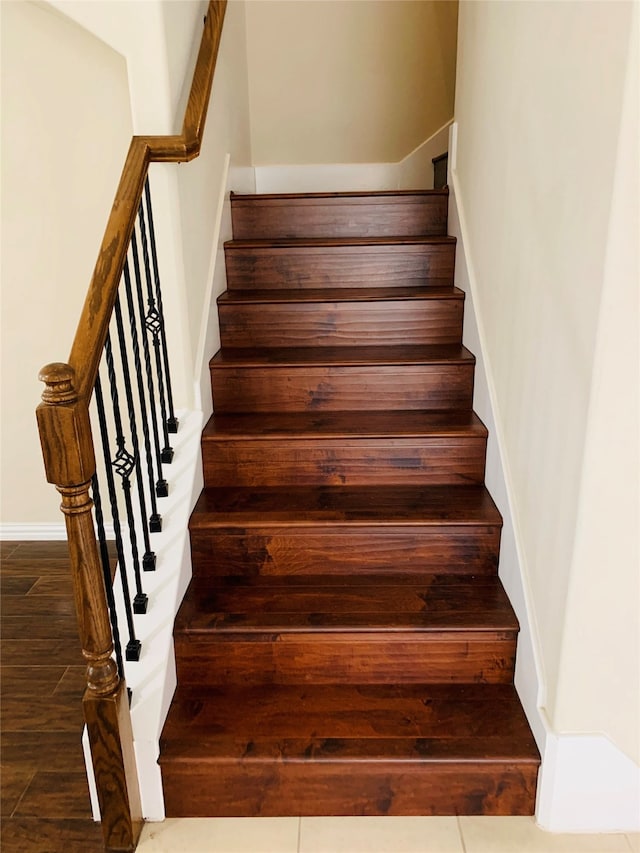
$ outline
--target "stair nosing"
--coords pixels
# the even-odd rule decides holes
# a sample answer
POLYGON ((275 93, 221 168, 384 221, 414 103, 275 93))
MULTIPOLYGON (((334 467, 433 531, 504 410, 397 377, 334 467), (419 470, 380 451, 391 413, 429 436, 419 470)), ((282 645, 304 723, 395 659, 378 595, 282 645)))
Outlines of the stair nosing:
POLYGON ((254 248, 258 249, 323 248, 376 247, 388 247, 434 245, 448 245, 455 246, 457 238, 447 235, 425 235, 413 236, 409 235, 400 237, 327 237, 293 238, 288 237, 248 239, 244 238, 225 241, 224 246, 225 251, 233 251, 254 248))
POLYGON ((316 413, 292 412, 290 417, 286 416, 287 421, 301 421, 297 430, 294 426, 278 427, 269 432, 251 431, 251 421, 270 423, 278 419, 271 414, 260 414, 246 413, 237 415, 213 414, 205 425, 202 434, 202 442, 253 440, 251 441, 281 441, 285 440, 304 441, 341 440, 345 441, 394 439, 399 441, 410 440, 422 440, 484 438, 488 438, 488 430, 475 412, 471 412, 470 422, 462 426, 428 425, 403 432, 399 428, 375 429, 371 427, 371 418, 369 412, 356 412, 349 415, 350 419, 355 422, 362 421, 357 430, 348 431, 344 428, 309 423, 313 419, 331 422, 337 413, 329 412, 320 417, 316 413), (240 428, 240 424, 234 429, 225 426, 225 420, 245 421, 249 427, 240 428))
POLYGON ((231 202, 276 201, 289 202, 295 200, 347 200, 351 198, 378 199, 387 199, 398 197, 404 200, 414 198, 419 200, 441 196, 449 196, 448 188, 441 189, 417 190, 393 190, 359 191, 318 192, 302 193, 237 193, 231 192, 230 196, 231 202))
MULTIPOLYGON (((452 518, 425 515, 406 518, 396 516, 386 507, 376 514, 362 515, 349 518, 339 514, 339 510, 313 507, 305 508, 306 517, 301 517, 299 503, 296 507, 297 515, 289 508, 277 509, 278 517, 267 517, 263 508, 259 509, 242 507, 238 509, 205 509, 196 504, 189 523, 189 530, 222 529, 270 529, 286 527, 293 529, 335 529, 339 528, 380 529, 400 528, 404 530, 445 527, 456 528, 485 527, 502 527, 503 519, 485 485, 393 487, 389 491, 412 493, 416 496, 430 494, 435 497, 445 496, 448 490, 454 489, 459 493, 463 489, 476 493, 481 501, 480 513, 477 518, 462 515, 452 518)), ((263 487, 256 488, 242 487, 238 488, 212 487, 203 489, 201 500, 209 496, 213 499, 217 493, 224 492, 228 494, 254 494, 295 496, 295 488, 287 486, 263 487)), ((336 486, 304 487, 303 491, 320 494, 341 492, 351 497, 358 493, 362 496, 383 491, 377 487, 365 486, 346 487, 336 486)))
POLYGON ((454 286, 427 286, 422 287, 390 288, 344 288, 274 289, 263 288, 259 290, 241 289, 226 290, 217 297, 217 303, 224 306, 270 304, 315 304, 335 303, 346 304, 352 303, 360 305, 367 302, 399 302, 451 300, 460 301, 465 299, 465 292, 454 286))
POLYGON ((384 366, 449 364, 453 366, 477 363, 475 357, 465 346, 458 344, 391 346, 311 347, 306 348, 294 347, 222 348, 213 356, 209 363, 211 369, 263 367, 308 367, 312 365, 322 368, 326 366, 341 367, 365 367, 369 366, 373 369, 384 366), (441 352, 447 348, 456 352, 441 352), (272 360, 275 355, 281 360, 272 360))

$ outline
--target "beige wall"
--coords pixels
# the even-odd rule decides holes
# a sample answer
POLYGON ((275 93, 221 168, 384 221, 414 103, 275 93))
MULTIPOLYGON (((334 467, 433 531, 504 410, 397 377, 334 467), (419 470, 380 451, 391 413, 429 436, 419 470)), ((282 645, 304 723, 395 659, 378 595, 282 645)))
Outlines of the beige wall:
POLYGON ((617 152, 611 152, 615 167, 603 285, 598 322, 581 491, 555 711, 555 717, 559 730, 604 730, 640 764, 640 559, 639 538, 640 434, 639 265, 640 204, 638 53, 639 12, 636 4, 635 25, 630 28, 634 40, 627 65, 627 82, 617 152))
POLYGON ((1 440, 0 477, 2 490, 0 514, 1 522, 60 522, 58 494, 45 481, 34 411, 43 388, 36 375, 45 362, 66 360, 132 132, 126 66, 122 56, 55 12, 28 2, 0 3, 2 34, 2 218, 2 260, 1 440))
POLYGON ((629 51, 631 3, 463 2, 460 7, 456 108, 458 127, 456 179, 467 222, 468 246, 477 281, 476 310, 486 338, 485 363, 495 389, 496 409, 517 528, 541 651, 545 694, 540 698, 556 730, 604 732, 627 754, 637 755, 637 707, 630 683, 611 671, 632 673, 639 663, 632 641, 637 597, 632 553, 613 546, 604 565, 605 543, 621 532, 616 517, 621 506, 632 508, 637 497, 629 471, 630 455, 612 453, 607 494, 615 495, 615 505, 596 500, 603 473, 597 455, 610 441, 617 442, 616 424, 621 418, 625 437, 632 431, 625 411, 631 397, 622 394, 611 412, 611 393, 597 393, 597 381, 616 365, 625 378, 621 387, 637 386, 637 359, 611 359, 638 306, 626 249, 617 249, 618 267, 612 276, 612 210, 624 222, 629 214, 627 195, 613 186, 631 188, 634 178, 632 160, 619 158, 625 78, 632 67, 629 51), (613 306, 603 320, 603 305, 613 306))
POLYGON ((249 54, 249 80, 253 158, 256 165, 287 164, 392 162, 400 160, 445 124, 453 115, 456 40, 457 2, 388 0, 319 0, 284 0, 255 0, 247 3, 247 30, 249 54))
MULTIPOLYGON (((226 158, 229 154, 232 167, 250 166, 251 161, 246 48, 245 3, 235 0, 227 6, 204 139, 200 157, 177 171, 188 319, 188 337, 192 362, 196 367, 201 339, 204 333, 203 318, 209 316, 210 287, 213 278, 220 211, 220 199, 226 188, 227 174, 226 158)), ((224 258, 220 256, 218 262, 224 266, 224 258)))
MULTIPOLYGON (((202 28, 203 2, 137 3, 109 3, 55 2, 64 16, 46 6, 22 1, 0 4, 2 15, 2 440, 1 473, 2 499, 0 524, 62 524, 57 493, 45 481, 34 413, 42 389, 36 374, 45 361, 66 360, 133 129, 130 102, 137 132, 179 131, 202 28), (154 92, 143 98, 150 85, 154 92)), ((201 157, 183 166, 154 164, 150 171, 176 405, 192 407, 200 394, 198 350, 203 335, 216 336, 207 323, 215 256, 219 254, 218 272, 224 261, 217 249, 220 206, 226 189, 228 156, 233 166, 250 164, 244 4, 238 0, 228 6, 201 157)), ((251 190, 246 181, 236 188, 251 190)))

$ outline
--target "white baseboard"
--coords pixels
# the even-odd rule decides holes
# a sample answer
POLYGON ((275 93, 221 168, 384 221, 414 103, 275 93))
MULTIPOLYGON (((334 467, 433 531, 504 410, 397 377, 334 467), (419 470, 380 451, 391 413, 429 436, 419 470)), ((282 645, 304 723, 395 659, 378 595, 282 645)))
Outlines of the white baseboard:
POLYGON ((255 167, 255 185, 257 193, 317 192, 368 191, 414 189, 433 189, 433 170, 432 159, 447 150, 450 121, 400 161, 384 163, 318 164, 290 165, 267 165, 255 167))
MULTIPOLYGON (((67 539, 66 524, 62 521, 54 523, 0 523, 0 541, 62 541, 67 539)), ((114 539, 115 535, 112 525, 105 525, 106 538, 110 540, 114 539)))
POLYGON ((556 734, 550 732, 547 736, 538 791, 536 820, 546 831, 568 833, 640 832, 640 767, 621 751, 605 735, 591 734, 586 735, 556 734))
POLYGON ((58 523, 0 523, 0 540, 44 541, 51 540, 66 540, 67 536, 65 523, 62 521, 58 523))

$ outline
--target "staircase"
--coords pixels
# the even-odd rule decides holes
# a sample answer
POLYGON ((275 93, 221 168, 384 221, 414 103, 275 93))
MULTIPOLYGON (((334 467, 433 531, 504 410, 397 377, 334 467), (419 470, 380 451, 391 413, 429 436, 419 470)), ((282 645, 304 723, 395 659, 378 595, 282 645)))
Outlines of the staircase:
POLYGON ((228 291, 219 298, 222 350, 210 361, 215 413, 202 434, 205 486, 190 523, 194 576, 174 626, 178 686, 162 735, 160 761, 168 816, 532 814, 540 758, 513 685, 518 623, 496 573, 502 518, 483 484, 487 430, 471 409, 475 357, 461 345, 464 294, 453 286, 455 239, 446 236, 447 189, 424 192, 232 196, 234 240, 226 245, 228 291))

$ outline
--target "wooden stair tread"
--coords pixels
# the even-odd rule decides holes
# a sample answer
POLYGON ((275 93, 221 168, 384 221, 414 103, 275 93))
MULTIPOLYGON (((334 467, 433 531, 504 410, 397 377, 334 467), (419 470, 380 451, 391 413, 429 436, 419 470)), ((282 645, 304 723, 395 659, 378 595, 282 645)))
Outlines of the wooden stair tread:
POLYGON ((303 202, 307 199, 311 204, 320 201, 326 201, 330 203, 333 199, 337 202, 364 200, 362 202, 374 202, 379 199, 383 203, 388 203, 397 197, 404 203, 410 202, 413 198, 417 204, 427 198, 449 195, 449 189, 413 190, 346 191, 336 192, 285 193, 269 194, 271 193, 253 194, 231 193, 231 200, 235 203, 259 204, 264 201, 277 202, 282 202, 287 206, 292 201, 303 202))
POLYGON ((294 439, 304 441, 319 438, 402 438, 487 436, 486 427, 472 410, 452 410, 448 411, 338 412, 281 412, 260 414, 246 413, 213 415, 204 428, 203 441, 235 439, 263 440, 294 439))
POLYGON ((217 304, 258 304, 312 302, 325 303, 362 302, 451 299, 455 300, 464 299, 464 292, 458 288, 450 286, 354 288, 335 288, 285 289, 227 290, 218 297, 217 304))
POLYGON ((225 243, 228 291, 218 297, 221 349, 210 361, 215 413, 202 433, 205 486, 190 519, 193 578, 176 618, 174 633, 178 686, 162 733, 160 760, 167 816, 533 814, 540 757, 513 684, 519 622, 497 575, 502 517, 483 484, 487 430, 472 410, 474 357, 461 343, 464 293, 454 286, 456 238, 446 236, 448 190, 231 195, 233 239, 225 243))
POLYGON ((210 368, 265 366, 263 365, 293 366, 326 365, 335 366, 435 364, 475 364, 475 357, 463 346, 456 344, 446 345, 398 346, 323 347, 226 348, 220 350, 210 361, 210 368))
POLYGON ((389 685, 259 685, 248 687, 178 687, 162 736, 160 764, 175 761, 260 761, 278 759, 297 762, 346 761, 472 762, 515 761, 539 764, 539 755, 513 685, 428 685, 395 684, 389 685))
POLYGON ((288 237, 256 239, 236 239, 224 242, 224 248, 228 251, 240 251, 244 249, 305 249, 314 248, 323 249, 330 248, 379 248, 408 246, 455 245, 457 238, 445 235, 421 235, 419 236, 385 237, 366 236, 358 237, 322 237, 292 238, 288 237))
POLYGON ((308 576, 307 583, 288 584, 286 578, 244 584, 222 580, 214 585, 207 581, 193 581, 177 616, 175 629, 180 638, 221 633, 246 634, 302 632, 317 634, 328 632, 400 632, 404 631, 435 632, 518 632, 518 622, 498 578, 470 578, 450 584, 446 575, 431 575, 410 583, 380 583, 365 577, 346 585, 329 578, 308 576))
POLYGON ((379 527, 414 525, 425 526, 445 526, 502 525, 502 519, 485 486, 424 486, 344 487, 339 486, 295 487, 208 488, 203 490, 191 517, 190 530, 235 526, 262 527, 286 525, 290 527, 339 525, 379 527))

